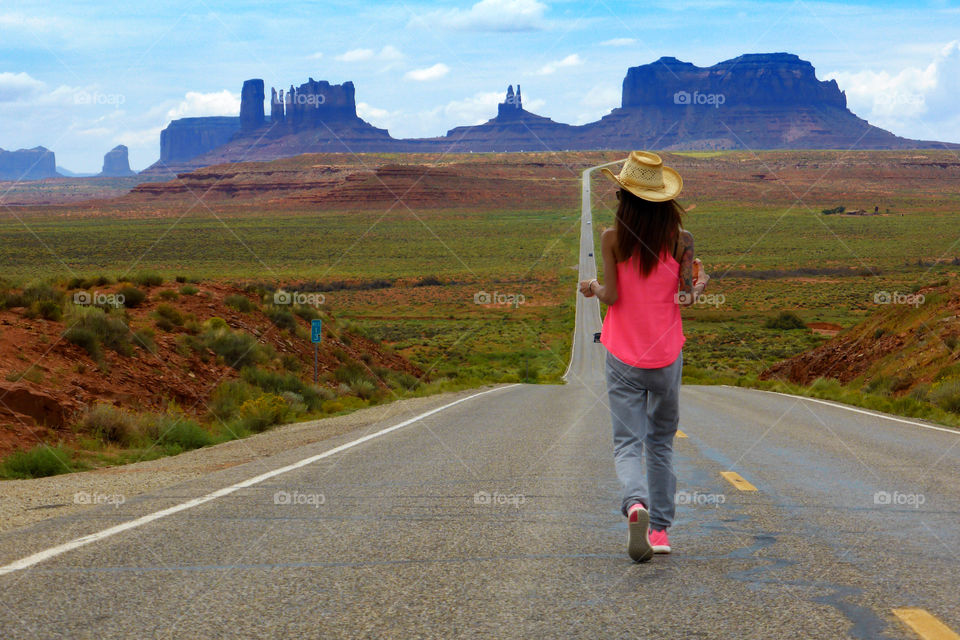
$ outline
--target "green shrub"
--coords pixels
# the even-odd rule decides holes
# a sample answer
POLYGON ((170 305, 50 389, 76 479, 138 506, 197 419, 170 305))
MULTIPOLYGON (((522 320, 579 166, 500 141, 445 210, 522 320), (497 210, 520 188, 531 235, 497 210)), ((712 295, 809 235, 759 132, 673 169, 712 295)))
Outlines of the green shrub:
POLYGON ((188 357, 195 353, 200 354, 203 361, 207 361, 206 346, 203 340, 198 336, 186 334, 181 334, 177 339, 176 348, 177 352, 184 357, 188 357))
POLYGON ((295 373, 301 371, 303 364, 298 356, 294 354, 283 354, 281 361, 282 366, 285 370, 290 371, 295 373))
POLYGON ((936 387, 929 395, 930 401, 945 410, 955 413, 960 413, 960 380, 947 380, 936 387))
POLYGON ((71 462, 71 451, 61 446, 53 447, 43 444, 28 450, 15 452, 4 459, 0 465, 0 476, 7 478, 18 479, 45 477, 69 472, 74 470, 74 466, 71 462))
POLYGON ((172 414, 144 415, 145 431, 154 441, 163 446, 176 450, 189 450, 207 446, 213 442, 213 436, 195 421, 183 415, 172 414))
POLYGON ((173 290, 166 289, 159 292, 158 295, 159 298, 166 301, 172 301, 177 299, 181 296, 179 293, 173 290))
POLYGON ((132 342, 137 346, 151 353, 156 353, 157 349, 154 337, 155 335, 153 330, 149 328, 142 328, 132 333, 132 342))
POLYGON ((94 359, 99 359, 93 354, 97 349, 91 349, 90 338, 90 332, 94 337, 96 342, 121 354, 128 356, 132 354, 132 335, 126 323, 120 315, 114 314, 109 314, 99 307, 72 307, 69 321, 71 326, 63 335, 66 339, 86 349, 94 359))
POLYGON ((361 379, 356 379, 349 384, 351 393, 365 400, 373 399, 378 393, 378 388, 372 381, 361 379))
POLYGON ((135 287, 128 285, 120 288, 117 292, 118 294, 123 296, 123 305, 127 308, 136 308, 143 304, 147 297, 146 293, 135 287))
POLYGON ((293 310, 294 313, 308 322, 321 317, 320 312, 315 307, 307 305, 296 305, 293 310))
POLYGON ((230 380, 220 384, 211 395, 208 405, 208 409, 211 415, 221 420, 227 420, 234 417, 243 403, 261 393, 249 384, 241 380, 230 380))
POLYGON ((33 365, 22 371, 9 373, 6 377, 6 380, 12 382, 23 380, 25 380, 36 383, 41 383, 43 379, 43 373, 41 369, 35 365, 33 365))
POLYGON ((52 301, 50 302, 62 303, 64 298, 63 294, 48 283, 37 283, 26 286, 23 291, 22 296, 25 303, 27 303, 22 306, 26 306, 30 303, 35 302, 52 301))
POLYGON ((84 349, 90 356, 94 360, 100 362, 103 358, 103 352, 98 339, 94 332, 89 329, 81 327, 70 327, 63 333, 63 337, 68 341, 84 349))
POLYGON ((292 332, 296 330, 297 326, 296 318, 289 308, 270 306, 265 309, 265 312, 274 325, 281 329, 285 329, 292 332))
POLYGON ((410 391, 415 390, 420 387, 422 383, 421 380, 414 376, 405 372, 400 372, 391 375, 389 379, 393 385, 410 391))
POLYGON ((228 366, 238 369, 255 364, 262 360, 264 356, 263 349, 252 335, 241 331, 233 331, 228 328, 218 328, 205 331, 201 337, 203 344, 217 355, 222 357, 228 366))
POLYGON ((354 362, 342 365, 333 372, 335 379, 340 382, 349 383, 356 379, 366 379, 368 376, 367 370, 360 364, 354 362))
POLYGON ((164 280, 162 276, 158 274, 150 272, 142 272, 133 277, 132 280, 135 284, 142 286, 151 287, 159 286, 163 284, 164 280))
POLYGON ((782 311, 777 316, 768 318, 765 322, 765 327, 768 328, 785 330, 802 329, 807 327, 800 317, 794 313, 789 311, 782 311))
POLYGON ((222 318, 214 316, 210 318, 203 324, 202 328, 205 330, 213 330, 225 328, 229 327, 228 323, 222 318))
POLYGON ((60 302, 49 300, 44 300, 31 304, 31 310, 35 309, 35 312, 42 318, 53 321, 59 321, 63 318, 62 303, 60 302))
POLYGON ((155 319, 157 327, 165 331, 170 331, 177 327, 182 326, 184 322, 184 316, 174 307, 167 304, 159 304, 153 315, 155 319))
POLYGON ((67 289, 71 290, 78 289, 88 289, 97 286, 103 286, 113 283, 112 279, 104 275, 87 278, 78 277, 74 277, 69 280, 67 284, 67 289))
POLYGON ((199 292, 199 288, 193 285, 188 284, 180 287, 179 292, 181 295, 190 296, 197 294, 199 292))
POLYGON ((249 312, 254 310, 256 306, 252 301, 243 295, 235 294, 231 294, 225 298, 224 303, 228 306, 242 312, 249 312))
POLYGON ((928 396, 930 388, 930 384, 919 384, 910 391, 909 397, 917 401, 921 402, 928 401, 928 396))
POLYGON ((238 412, 239 422, 241 428, 254 432, 261 432, 272 426, 286 421, 289 415, 289 407, 282 397, 271 393, 267 393, 250 399, 243 403, 238 412))
POLYGON ((287 392, 295 393, 301 397, 306 407, 310 410, 316 410, 320 408, 323 400, 328 399, 320 388, 306 383, 299 379, 295 374, 289 373, 284 374, 267 371, 253 367, 246 367, 241 372, 241 376, 244 381, 269 393, 280 394, 287 392))
POLYGON ((98 404, 88 410, 79 423, 82 430, 105 441, 128 447, 140 441, 142 437, 138 418, 131 413, 108 404, 98 404))

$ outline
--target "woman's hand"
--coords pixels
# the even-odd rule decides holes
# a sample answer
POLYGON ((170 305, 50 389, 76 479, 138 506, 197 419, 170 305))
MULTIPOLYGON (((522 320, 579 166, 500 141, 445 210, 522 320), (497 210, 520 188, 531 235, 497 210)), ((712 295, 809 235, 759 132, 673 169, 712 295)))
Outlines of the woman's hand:
POLYGON ((695 259, 693 262, 693 272, 694 286, 700 285, 705 286, 710 278, 703 267, 702 263, 700 259, 695 259))
POLYGON ((597 281, 594 279, 589 280, 584 280, 579 283, 579 287, 580 293, 586 297, 593 297, 595 294, 592 287, 592 283, 597 281))

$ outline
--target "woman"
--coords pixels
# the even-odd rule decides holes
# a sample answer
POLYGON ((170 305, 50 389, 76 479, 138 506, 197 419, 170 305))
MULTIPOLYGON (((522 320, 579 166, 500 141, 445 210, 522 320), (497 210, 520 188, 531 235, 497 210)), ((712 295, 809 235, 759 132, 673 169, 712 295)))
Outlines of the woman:
POLYGON ((635 562, 646 562, 656 553, 671 552, 666 529, 673 523, 676 479, 673 468, 673 440, 678 426, 679 388, 681 379, 683 335, 679 305, 688 306, 698 298, 709 279, 694 256, 693 236, 680 226, 683 209, 675 200, 682 188, 682 178, 654 153, 633 151, 617 176, 605 168, 601 170, 619 186, 615 226, 601 233, 601 248, 606 282, 602 285, 595 279, 579 283, 584 296, 595 296, 608 306, 600 339, 607 349, 606 374, 613 429, 615 468, 623 490, 622 512, 628 519, 628 553, 635 562), (641 468, 646 453, 646 474, 641 468))

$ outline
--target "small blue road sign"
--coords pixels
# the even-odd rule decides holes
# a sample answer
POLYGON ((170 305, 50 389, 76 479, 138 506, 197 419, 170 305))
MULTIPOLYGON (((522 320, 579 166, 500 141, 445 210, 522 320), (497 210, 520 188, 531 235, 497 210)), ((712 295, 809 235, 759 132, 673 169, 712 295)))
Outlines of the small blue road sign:
POLYGON ((313 319, 311 322, 311 341, 314 343, 320 343, 322 339, 322 319, 313 319))

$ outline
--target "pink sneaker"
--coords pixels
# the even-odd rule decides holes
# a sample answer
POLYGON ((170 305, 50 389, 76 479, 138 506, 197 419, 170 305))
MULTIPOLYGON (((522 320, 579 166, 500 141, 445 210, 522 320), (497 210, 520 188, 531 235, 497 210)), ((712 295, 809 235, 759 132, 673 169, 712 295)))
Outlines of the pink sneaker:
POLYGON ((658 553, 667 554, 671 553, 671 549, 666 529, 657 530, 652 528, 649 532, 649 540, 654 553, 658 553))
POLYGON ((654 550, 651 546, 648 536, 649 514, 642 504, 636 503, 630 506, 628 513, 628 555, 636 562, 645 562, 650 560, 654 554, 654 550))

